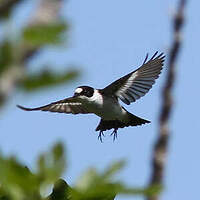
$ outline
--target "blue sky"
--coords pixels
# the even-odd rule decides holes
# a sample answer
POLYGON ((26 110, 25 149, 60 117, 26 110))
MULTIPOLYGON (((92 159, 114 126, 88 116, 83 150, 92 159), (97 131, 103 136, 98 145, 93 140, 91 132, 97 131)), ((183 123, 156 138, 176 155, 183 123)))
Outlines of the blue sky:
MULTIPOLYGON (((141 65, 147 52, 151 55, 156 51, 168 53, 172 38, 172 27, 171 22, 177 1, 172 0, 160 1, 156 0, 152 1, 110 0, 93 1, 89 0, 80 1, 76 0, 66 2, 61 14, 72 23, 66 50, 64 46, 59 48, 48 48, 30 62, 31 70, 39 70, 41 65, 46 63, 52 66, 60 66, 58 70, 63 70, 66 66, 75 65, 83 71, 80 79, 69 84, 49 89, 41 90, 37 93, 27 94, 16 91, 0 117, 0 124, 1 128, 0 141, 1 150, 7 155, 14 154, 25 163, 32 167, 37 156, 40 152, 45 151, 57 141, 61 141, 67 145, 67 151, 68 169, 64 176, 68 184, 74 184, 80 175, 91 165, 102 171, 110 162, 122 159, 127 159, 127 165, 118 177, 130 186, 144 186, 148 181, 151 169, 151 162, 152 148, 158 132, 158 119, 160 108, 160 97, 166 73, 167 61, 165 63, 165 67, 159 79, 147 95, 138 101, 126 107, 131 112, 140 117, 151 120, 151 124, 140 127, 131 127, 119 130, 117 142, 113 142, 108 133, 101 144, 97 139, 97 133, 95 129, 100 119, 93 115, 80 115, 76 116, 61 114, 37 112, 24 112, 16 108, 16 104, 28 106, 37 106, 49 103, 72 95, 76 87, 80 85, 89 85, 98 88, 102 88, 116 79, 128 73, 141 65)), ((177 64, 177 78, 174 93, 174 107, 170 124, 171 136, 167 166, 165 176, 165 190, 162 195, 162 200, 181 199, 199 199, 199 177, 200 161, 197 155, 199 150, 199 116, 198 112, 200 98, 198 84, 200 70, 199 66, 199 51, 198 47, 200 31, 199 21, 200 17, 198 1, 190 1, 187 6, 186 13, 186 23, 183 37, 184 41, 177 64)), ((34 5, 33 1, 27 1, 16 10, 14 16, 20 20, 10 22, 13 29, 22 25, 27 20, 26 15, 31 11, 34 5)), ((116 200, 127 199, 133 199, 119 196, 116 200)), ((143 199, 138 196, 134 199, 143 199)))

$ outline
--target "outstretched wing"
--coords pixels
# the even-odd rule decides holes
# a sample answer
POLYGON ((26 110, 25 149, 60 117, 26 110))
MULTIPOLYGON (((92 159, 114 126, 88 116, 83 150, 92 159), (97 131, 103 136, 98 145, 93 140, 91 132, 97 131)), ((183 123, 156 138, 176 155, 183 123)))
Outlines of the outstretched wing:
POLYGON ((146 94, 152 87, 161 72, 165 57, 163 53, 162 53, 157 56, 156 56, 158 52, 156 52, 149 61, 147 61, 148 57, 148 53, 141 67, 134 71, 119 79, 112 83, 108 86, 103 89, 102 92, 106 94, 112 94, 119 98, 125 103, 129 105, 131 102, 135 102, 138 99, 146 94))
POLYGON ((39 107, 33 108, 28 108, 18 105, 16 106, 19 107, 21 109, 28 111, 39 111, 37 110, 46 111, 62 113, 80 114, 85 114, 89 113, 86 108, 82 104, 76 97, 69 97, 71 98, 66 98, 66 99, 51 103, 47 105, 39 107))

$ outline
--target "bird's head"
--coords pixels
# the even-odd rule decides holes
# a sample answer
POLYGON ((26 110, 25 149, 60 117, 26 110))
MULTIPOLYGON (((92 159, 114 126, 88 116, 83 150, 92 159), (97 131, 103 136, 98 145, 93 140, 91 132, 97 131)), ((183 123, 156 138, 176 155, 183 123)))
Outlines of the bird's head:
POLYGON ((94 88, 87 86, 79 86, 81 87, 77 87, 74 92, 74 97, 75 97, 86 98, 84 97, 88 98, 92 97, 94 93, 94 88))

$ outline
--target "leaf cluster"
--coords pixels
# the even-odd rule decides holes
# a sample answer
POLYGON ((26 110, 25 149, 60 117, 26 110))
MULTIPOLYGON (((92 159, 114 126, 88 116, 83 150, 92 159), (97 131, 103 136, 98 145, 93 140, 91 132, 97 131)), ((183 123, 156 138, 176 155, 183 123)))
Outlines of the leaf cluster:
POLYGON ((128 187, 121 182, 114 180, 116 175, 124 166, 125 162, 121 161, 113 163, 100 174, 95 168, 91 168, 81 175, 74 186, 69 186, 64 180, 60 178, 66 167, 66 155, 62 144, 58 143, 48 152, 40 155, 37 161, 36 169, 32 171, 18 161, 15 157, 5 158, 0 154, 0 200, 113 200, 117 194, 136 195, 143 195, 147 196, 152 195, 160 191, 160 187, 156 186, 145 189, 128 187), (49 196, 47 192, 53 183, 54 185, 53 190, 49 196))
MULTIPOLYGON (((25 91, 34 92, 45 87, 51 87, 71 81, 78 77, 81 72, 73 67, 66 66, 66 67, 63 71, 58 70, 58 66, 54 62, 52 67, 48 65, 40 66, 38 71, 34 73, 29 70, 29 65, 34 56, 39 54, 40 50, 41 50, 50 45, 56 47, 57 47, 66 43, 69 29, 69 23, 61 18, 57 17, 51 19, 44 22, 39 20, 40 16, 44 16, 41 12, 50 11, 47 9, 53 9, 50 7, 55 5, 50 2, 46 1, 46 3, 52 4, 41 9, 35 10, 35 16, 33 11, 33 17, 30 16, 30 21, 19 30, 17 34, 14 34, 15 30, 2 29, 2 37, 0 41, 0 105, 2 105, 6 102, 7 98, 11 96, 12 92, 16 89, 25 91)), ((0 9, 4 13, 0 14, 0 21, 4 24, 9 24, 13 20, 14 20, 11 14, 13 9, 20 3, 24 1, 8 0, 0 0, 0 9)), ((43 4, 45 0, 41 0, 41 7, 43 4)), ((61 5, 61 0, 57 2, 61 5)), ((62 49, 66 52, 66 47, 62 49)))
POLYGON ((46 192, 50 185, 54 183, 62 174, 65 168, 65 157, 63 145, 59 143, 52 148, 50 152, 42 154, 38 158, 36 170, 32 173, 27 167, 22 164, 14 157, 6 158, 2 155, 0 155, 0 200, 6 199, 21 200, 36 200, 45 199, 42 194, 46 192))

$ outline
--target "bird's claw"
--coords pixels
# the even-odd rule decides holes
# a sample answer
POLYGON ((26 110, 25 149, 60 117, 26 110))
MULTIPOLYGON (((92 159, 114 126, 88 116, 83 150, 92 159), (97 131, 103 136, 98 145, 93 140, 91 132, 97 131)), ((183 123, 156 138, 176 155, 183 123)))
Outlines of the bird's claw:
POLYGON ((104 132, 103 134, 103 131, 100 131, 98 137, 98 138, 101 142, 102 143, 103 142, 102 138, 102 134, 105 138, 104 132))
MULTIPOLYGON (((111 137, 113 134, 113 140, 114 142, 116 138, 117 140, 117 133, 118 127, 117 129, 116 127, 110 135, 111 137)), ((102 136, 106 137, 105 136, 102 130, 100 131, 99 132, 98 139, 102 142, 103 142, 102 137, 102 136)))
POLYGON ((117 130, 119 129, 115 128, 111 134, 110 136, 114 135, 113 136, 113 140, 114 142, 116 138, 117 140, 117 130))

